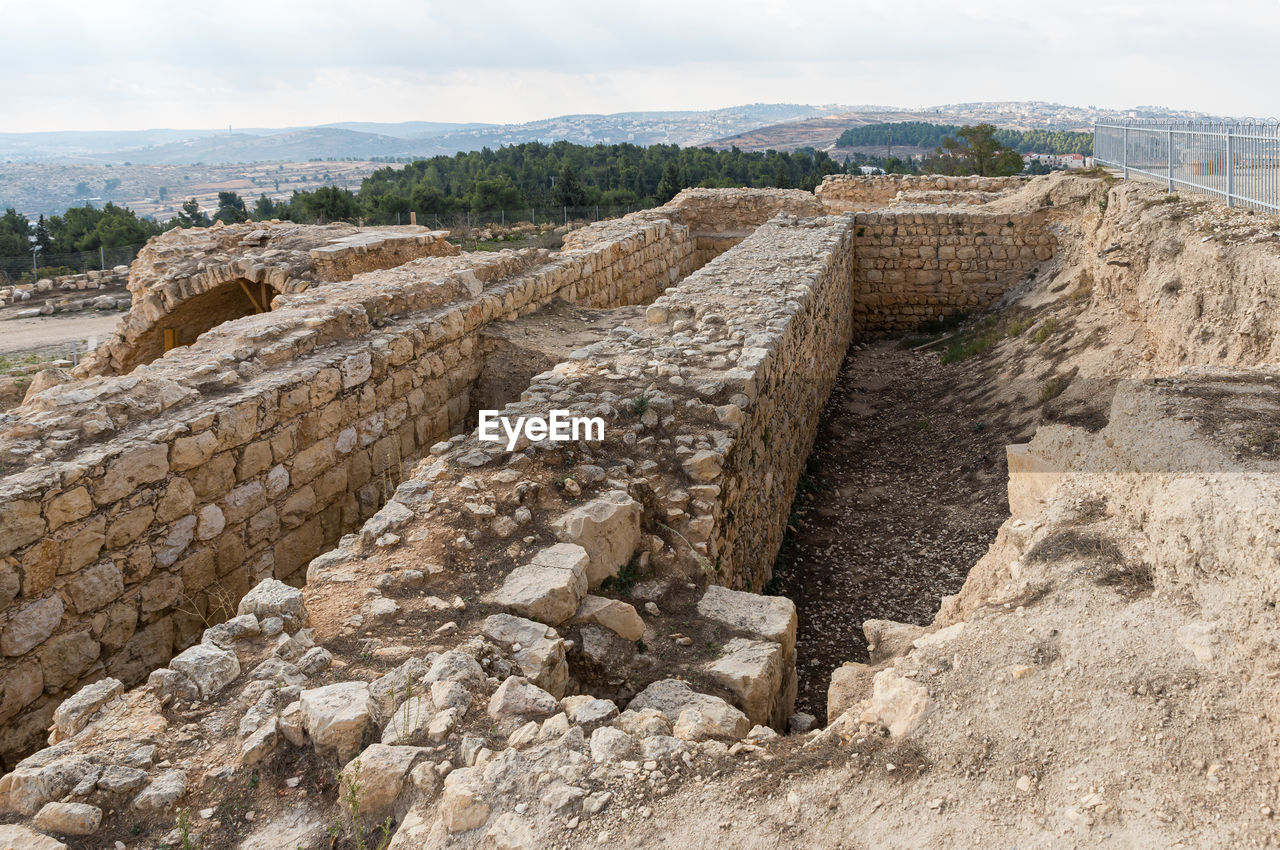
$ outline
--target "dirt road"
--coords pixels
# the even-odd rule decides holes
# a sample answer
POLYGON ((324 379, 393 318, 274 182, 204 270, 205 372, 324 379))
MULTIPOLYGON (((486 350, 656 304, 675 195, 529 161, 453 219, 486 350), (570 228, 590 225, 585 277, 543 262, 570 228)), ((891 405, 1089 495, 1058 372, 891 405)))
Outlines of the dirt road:
POLYGON ((27 319, 17 319, 0 322, 0 354, 32 354, 69 356, 72 341, 76 341, 83 353, 85 341, 93 337, 100 341, 112 332, 124 313, 110 311, 47 316, 27 319))

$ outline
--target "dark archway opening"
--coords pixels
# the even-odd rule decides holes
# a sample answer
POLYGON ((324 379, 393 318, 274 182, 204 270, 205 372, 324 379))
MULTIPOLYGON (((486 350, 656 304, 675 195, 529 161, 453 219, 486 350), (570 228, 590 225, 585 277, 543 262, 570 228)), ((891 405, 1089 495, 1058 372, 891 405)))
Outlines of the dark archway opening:
POLYGON ((125 366, 125 373, 157 359, 169 350, 194 343, 201 334, 228 321, 245 316, 268 312, 271 308, 271 302, 278 293, 274 288, 264 283, 253 283, 243 278, 238 278, 187 299, 161 319, 137 341, 129 361, 125 366))

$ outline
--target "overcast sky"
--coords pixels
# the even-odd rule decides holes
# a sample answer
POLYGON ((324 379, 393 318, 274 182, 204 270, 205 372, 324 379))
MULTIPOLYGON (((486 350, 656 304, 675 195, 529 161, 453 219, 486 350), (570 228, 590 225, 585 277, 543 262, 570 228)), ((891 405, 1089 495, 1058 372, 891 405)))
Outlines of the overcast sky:
POLYGON ((0 89, 0 131, 281 126, 350 121, 453 121, 518 122, 568 113, 713 108, 753 102, 870 103, 915 107, 977 100, 1040 100, 1117 107, 1152 104, 1231 115, 1280 116, 1280 0, 1181 0, 1097 2, 1090 0, 881 0, 877 2, 644 0, 580 2, 564 0, 358 0, 91 0, 0 0, 0 38, 6 81, 0 89))

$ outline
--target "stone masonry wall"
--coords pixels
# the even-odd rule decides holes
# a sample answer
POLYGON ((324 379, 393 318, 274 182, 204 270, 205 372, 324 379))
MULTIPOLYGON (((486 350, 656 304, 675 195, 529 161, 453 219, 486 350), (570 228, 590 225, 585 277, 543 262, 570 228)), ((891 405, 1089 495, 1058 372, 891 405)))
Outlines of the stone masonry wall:
POLYGON ((828 175, 814 192, 828 212, 854 211, 885 207, 900 201, 933 203, 940 204, 981 203, 1027 184, 1026 177, 996 177, 924 175, 884 175, 880 176, 828 175))
POLYGON ((97 378, 53 388, 5 418, 10 426, 0 439, 13 472, 0 485, 0 683, 0 721, 6 725, 1 753, 16 753, 38 740, 61 698, 105 674, 134 683, 197 637, 206 624, 227 617, 246 588, 269 575, 301 583, 305 564, 378 509, 420 450, 464 426, 472 383, 481 368, 475 340, 484 322, 531 311, 555 297, 596 305, 637 300, 691 271, 692 245, 686 229, 664 220, 598 224, 574 249, 554 258, 541 250, 423 260, 310 293, 284 297, 276 311, 227 323, 191 347, 119 378, 97 378))
POLYGON ((944 210, 916 207, 855 214, 855 292, 853 303, 855 333, 878 335, 910 332, 924 322, 982 307, 999 297, 1006 289, 1053 255, 1057 241, 1046 225, 1045 212, 1004 214, 980 210, 944 210))

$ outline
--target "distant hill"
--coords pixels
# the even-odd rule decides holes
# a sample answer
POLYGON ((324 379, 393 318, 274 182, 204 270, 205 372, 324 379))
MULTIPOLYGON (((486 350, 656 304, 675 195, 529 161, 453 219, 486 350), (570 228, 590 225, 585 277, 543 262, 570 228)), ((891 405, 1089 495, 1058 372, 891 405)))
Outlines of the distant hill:
POLYGON ((128 161, 145 164, 235 163, 274 161, 305 161, 313 159, 338 160, 351 158, 398 157, 414 155, 415 144, 403 138, 336 128, 312 128, 268 135, 252 135, 245 133, 201 137, 138 149, 112 152, 96 158, 106 162, 128 161))
POLYGON ((831 111, 833 107, 787 104, 752 104, 721 109, 700 111, 664 111, 569 115, 518 124, 494 125, 414 121, 398 123, 341 122, 315 127, 273 128, 237 128, 233 131, 163 129, 125 132, 0 133, 0 161, 45 162, 176 164, 206 164, 358 158, 428 156, 536 141, 569 141, 581 144, 614 143, 697 145, 768 124, 803 119, 831 111))
POLYGON ((1120 110, 1072 106, 1036 101, 1015 101, 1011 102, 981 102, 950 104, 910 110, 875 107, 858 107, 817 117, 776 123, 714 140, 708 146, 715 148, 737 147, 744 150, 794 150, 803 146, 831 152, 837 148, 837 140, 844 131, 854 127, 891 122, 925 122, 955 125, 986 123, 1008 130, 1061 130, 1090 132, 1094 121, 1133 118, 1168 120, 1190 120, 1216 118, 1207 114, 1149 106, 1120 110))

